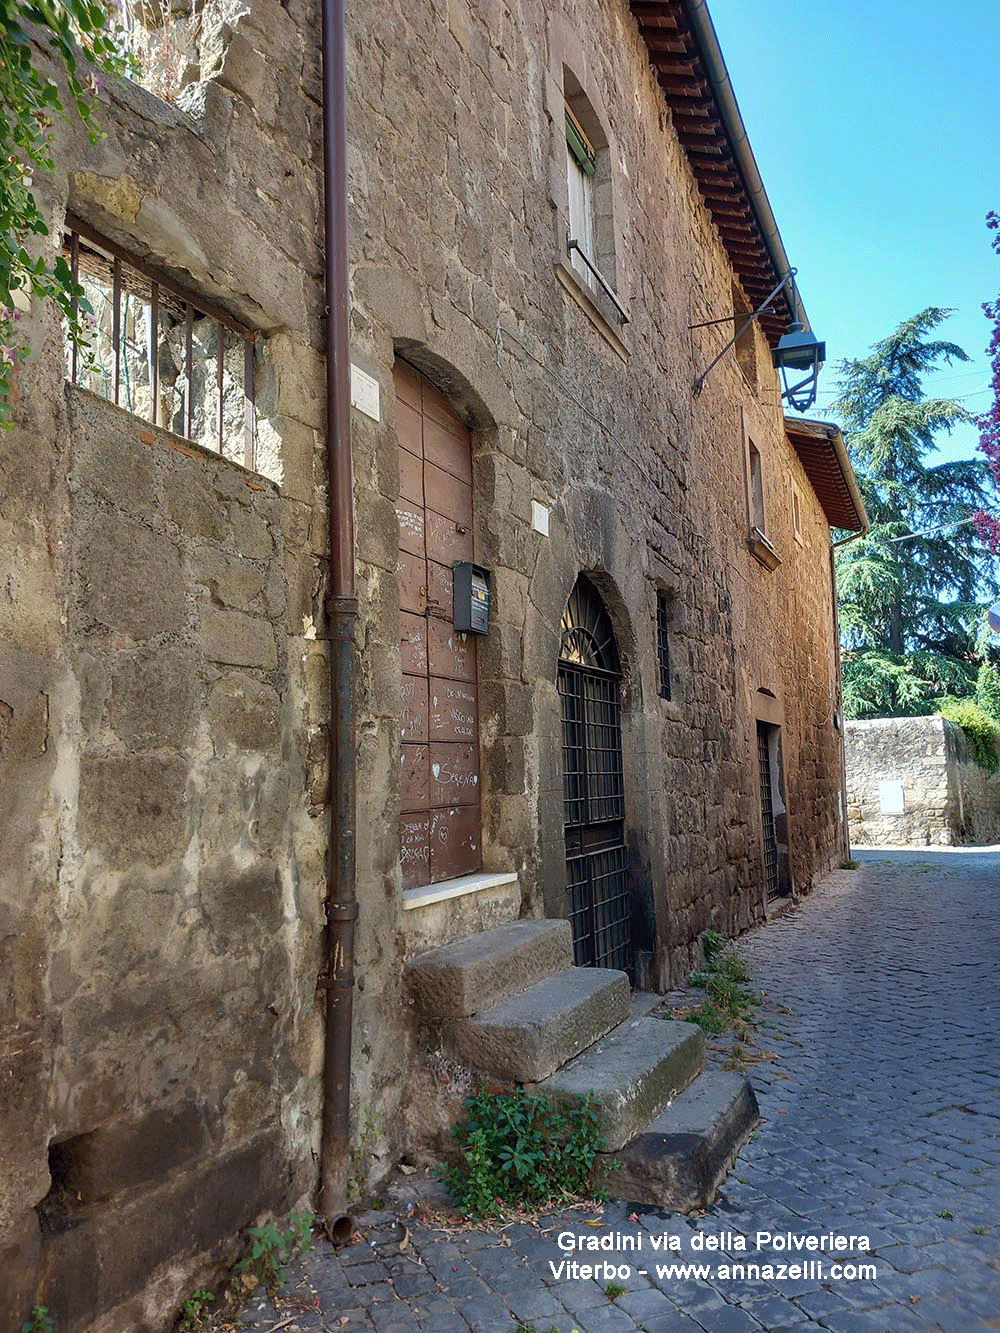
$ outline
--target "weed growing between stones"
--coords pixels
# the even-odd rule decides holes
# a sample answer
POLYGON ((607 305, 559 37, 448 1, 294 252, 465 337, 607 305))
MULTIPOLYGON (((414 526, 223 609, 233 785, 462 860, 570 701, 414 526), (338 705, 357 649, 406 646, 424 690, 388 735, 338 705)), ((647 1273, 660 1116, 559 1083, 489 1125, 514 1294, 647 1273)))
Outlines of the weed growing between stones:
POLYGON ((604 1291, 607 1298, 611 1301, 615 1301, 627 1292, 628 1288, 618 1283, 610 1282, 605 1286, 604 1291))
POLYGON ((543 1097, 517 1088, 499 1093, 481 1091, 465 1102, 466 1117, 452 1132, 462 1151, 462 1161, 443 1170, 443 1179, 456 1203, 473 1218, 493 1217, 504 1208, 528 1207, 536 1209, 554 1201, 577 1197, 594 1197, 589 1180, 598 1154, 605 1148, 605 1141, 598 1131, 598 1116, 588 1100, 583 1107, 559 1108, 543 1097))
POLYGON ((248 1229, 246 1235, 250 1243, 249 1253, 237 1263, 235 1271, 242 1276, 243 1284, 247 1285, 248 1277, 254 1285, 260 1284, 271 1290, 279 1284, 283 1268, 296 1257, 310 1247, 312 1229, 316 1216, 310 1212, 289 1217, 287 1228, 281 1229, 273 1221, 248 1229))
POLYGON ((208 1307, 215 1299, 213 1294, 205 1289, 199 1288, 183 1303, 177 1324, 177 1333, 198 1333, 205 1328, 209 1312, 208 1307))
POLYGON ((46 1306, 36 1305, 29 1316, 22 1325, 20 1333, 54 1333, 54 1325, 46 1306))
POLYGON ((708 1034, 718 1035, 737 1025, 749 1022, 752 1014, 753 998, 744 985, 751 978, 744 960, 734 948, 726 949, 726 941, 718 932, 706 931, 702 938, 706 961, 704 968, 692 971, 688 979, 689 985, 705 990, 708 997, 704 1003, 693 1008, 683 1016, 686 1020, 697 1024, 708 1034))

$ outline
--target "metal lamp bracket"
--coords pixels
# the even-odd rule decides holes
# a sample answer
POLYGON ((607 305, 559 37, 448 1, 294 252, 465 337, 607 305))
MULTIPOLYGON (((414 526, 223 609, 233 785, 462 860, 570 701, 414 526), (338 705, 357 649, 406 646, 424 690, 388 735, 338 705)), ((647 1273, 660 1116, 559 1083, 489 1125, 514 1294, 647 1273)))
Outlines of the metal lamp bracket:
MULTIPOLYGON (((743 334, 761 314, 765 312, 777 296, 796 275, 797 270, 792 268, 784 276, 778 284, 758 308, 748 315, 744 322, 691 386, 694 397, 699 396, 710 372, 736 343, 743 334)), ((691 328, 702 326, 695 325, 691 328)))

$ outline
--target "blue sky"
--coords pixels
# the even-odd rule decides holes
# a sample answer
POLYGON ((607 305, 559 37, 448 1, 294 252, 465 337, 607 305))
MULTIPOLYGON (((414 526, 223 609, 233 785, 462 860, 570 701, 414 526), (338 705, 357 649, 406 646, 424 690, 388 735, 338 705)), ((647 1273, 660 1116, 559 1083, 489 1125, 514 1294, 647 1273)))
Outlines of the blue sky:
MULTIPOLYGON (((983 411, 987 404, 989 326, 980 306, 1000 291, 1000 259, 992 252, 984 215, 1000 208, 1000 3, 996 0, 896 0, 709 0, 709 7, 766 188, 814 330, 827 344, 827 366, 820 379, 819 409, 833 397, 836 361, 862 355, 903 319, 932 304, 956 309, 939 334, 961 345, 975 360, 946 367, 927 387, 936 394, 963 398, 969 411, 983 411)), ((974 455, 978 434, 967 426, 942 439, 940 459, 974 455)))

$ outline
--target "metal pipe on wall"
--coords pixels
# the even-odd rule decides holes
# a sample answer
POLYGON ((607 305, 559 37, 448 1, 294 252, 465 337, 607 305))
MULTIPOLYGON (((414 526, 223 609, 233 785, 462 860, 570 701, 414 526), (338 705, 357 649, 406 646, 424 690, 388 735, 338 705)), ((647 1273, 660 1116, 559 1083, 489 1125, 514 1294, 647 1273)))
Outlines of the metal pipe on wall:
POLYGON ((320 1182, 320 1210, 329 1238, 336 1243, 348 1240, 354 1229, 346 1199, 349 1143, 351 1044, 354 972, 354 936, 358 910, 356 892, 356 735, 354 668, 358 607, 355 576, 355 546, 350 405, 346 94, 346 0, 322 0, 324 214, 327 323, 326 368, 326 457, 328 478, 329 564, 327 611, 331 708, 325 914, 327 919, 326 1008, 320 1182))

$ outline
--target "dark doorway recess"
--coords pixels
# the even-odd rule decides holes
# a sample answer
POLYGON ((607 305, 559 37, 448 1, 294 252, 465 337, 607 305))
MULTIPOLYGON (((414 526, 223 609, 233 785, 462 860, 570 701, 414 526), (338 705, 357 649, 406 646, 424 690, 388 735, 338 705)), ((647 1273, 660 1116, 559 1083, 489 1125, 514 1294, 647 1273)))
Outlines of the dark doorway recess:
POLYGON ((783 763, 780 727, 761 721, 757 721, 757 741, 764 859, 763 863, 766 897, 769 902, 788 895, 791 890, 788 837, 788 818, 784 789, 783 763))

